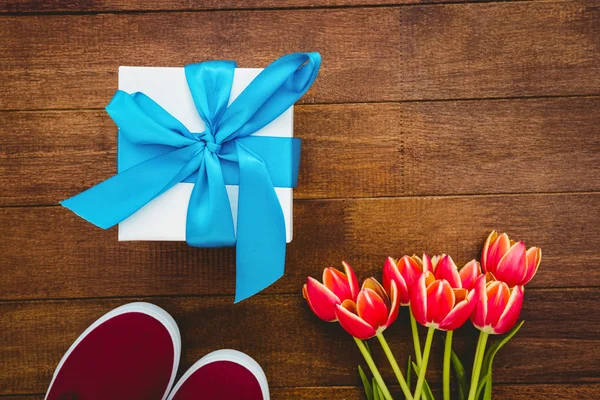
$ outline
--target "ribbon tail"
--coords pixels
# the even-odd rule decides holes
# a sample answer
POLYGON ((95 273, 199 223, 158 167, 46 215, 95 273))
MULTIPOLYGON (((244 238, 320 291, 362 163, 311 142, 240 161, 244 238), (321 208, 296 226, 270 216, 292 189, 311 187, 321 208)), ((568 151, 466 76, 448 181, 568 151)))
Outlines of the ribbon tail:
POLYGON ((181 148, 146 161, 122 172, 98 184, 75 196, 59 203, 81 217, 101 228, 107 229, 117 224, 131 215, 150 201, 193 173, 198 167, 199 162, 194 156, 200 144, 181 148))
POLYGON ((233 246, 236 241, 233 223, 232 213, 218 157, 212 152, 205 150, 204 156, 198 172, 197 180, 191 195, 187 213, 186 228, 186 242, 192 246, 199 247, 214 247, 233 246))
POLYGON ((238 141, 237 146, 239 159, 240 179, 238 204, 236 262, 236 288, 235 303, 241 301, 261 291, 279 279, 284 273, 286 245, 285 223, 283 213, 269 174, 263 160, 238 141))

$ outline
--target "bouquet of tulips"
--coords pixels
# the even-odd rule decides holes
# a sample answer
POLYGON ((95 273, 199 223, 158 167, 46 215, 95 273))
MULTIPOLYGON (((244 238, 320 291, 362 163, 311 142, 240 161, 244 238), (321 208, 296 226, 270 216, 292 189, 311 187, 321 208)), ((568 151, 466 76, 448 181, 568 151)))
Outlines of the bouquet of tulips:
POLYGON ((359 365, 359 372, 369 400, 393 400, 364 340, 376 337, 381 345, 406 400, 434 399, 426 378, 426 374, 432 341, 436 330, 445 331, 443 370, 443 399, 450 400, 450 365, 454 367, 458 385, 456 392, 460 400, 491 399, 492 389, 492 362, 497 351, 516 333, 523 323, 515 326, 521 311, 525 285, 534 277, 541 260, 541 249, 534 247, 527 249, 524 243, 511 241, 507 234, 499 234, 494 230, 488 237, 484 245, 480 262, 472 260, 459 270, 450 255, 433 256, 404 256, 397 260, 388 256, 383 269, 383 286, 374 278, 367 278, 360 288, 354 270, 343 261, 344 273, 331 267, 323 270, 323 283, 309 276, 303 288, 303 295, 311 309, 320 318, 329 322, 338 322, 353 337, 373 376, 370 382, 359 365), (409 306, 415 362, 409 360, 407 374, 416 373, 418 377, 413 391, 398 364, 382 332, 397 319, 399 308, 404 305, 409 306), (453 332, 469 319, 480 332, 475 354, 470 382, 468 382, 463 365, 452 349, 453 332), (421 348, 417 323, 427 327, 426 341, 421 348), (486 348, 488 336, 508 333, 503 339, 486 348))

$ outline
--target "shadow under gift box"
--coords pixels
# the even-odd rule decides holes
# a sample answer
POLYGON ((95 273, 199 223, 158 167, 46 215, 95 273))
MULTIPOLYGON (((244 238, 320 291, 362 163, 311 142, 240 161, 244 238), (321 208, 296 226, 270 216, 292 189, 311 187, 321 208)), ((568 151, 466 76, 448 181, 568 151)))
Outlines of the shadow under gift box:
MULTIPOLYGON (((199 133, 205 130, 205 126, 194 104, 185 76, 184 68, 174 67, 139 67, 121 66, 119 70, 119 89, 129 93, 142 92, 152 99, 182 123, 192 132, 199 133)), ((174 185, 171 189, 154 199, 119 224, 118 233, 119 241, 143 240, 148 241, 186 241, 186 221, 188 205, 194 184, 192 177, 174 185)), ((293 105, 277 118, 250 136, 293 137, 293 105)), ((117 154, 118 172, 123 171, 144 160, 144 155, 123 137, 119 134, 117 154)), ((286 243, 291 242, 293 229, 292 207, 293 197, 293 188, 274 187, 284 215, 286 230, 286 243)), ((262 70, 261 68, 235 68, 233 82, 229 101, 229 105, 262 70)), ((233 218, 234 230, 237 228, 238 185, 226 185, 233 218)))

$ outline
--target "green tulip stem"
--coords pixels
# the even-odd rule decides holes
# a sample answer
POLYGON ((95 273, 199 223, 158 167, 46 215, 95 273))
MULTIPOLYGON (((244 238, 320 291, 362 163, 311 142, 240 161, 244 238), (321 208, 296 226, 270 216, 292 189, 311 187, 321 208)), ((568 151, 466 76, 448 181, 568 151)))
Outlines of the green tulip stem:
POLYGON ((450 400, 450 366, 452 346, 453 335, 453 331, 447 331, 446 336, 444 353, 443 370, 443 400, 450 400))
POLYGON ((382 333, 379 333, 376 335, 386 355, 396 377, 405 396, 407 400, 413 400, 412 395, 400 368, 395 358, 392 353, 390 348, 387 342, 382 333))
POLYGON ((376 381, 386 400, 393 400, 393 399, 388 389, 371 356, 363 341, 355 337, 354 339, 368 366, 376 381))
POLYGON ((422 362, 422 358, 420 340, 419 338, 418 327, 416 320, 412 312, 409 307, 410 320, 413 342, 415 353, 415 357, 417 366, 420 367, 422 362))
POLYGON ((475 400, 477 390, 479 383, 479 378, 483 359, 485 351, 486 344, 489 334, 485 332, 481 331, 479 337, 476 349, 476 351, 471 379, 470 391, 469 392, 468 400, 475 400))
POLYGON ((415 391, 414 398, 415 400, 419 400, 421 395, 427 369, 427 366, 435 328, 431 327, 428 330, 425 345, 423 352, 422 365, 418 368, 420 368, 418 379, 415 391))

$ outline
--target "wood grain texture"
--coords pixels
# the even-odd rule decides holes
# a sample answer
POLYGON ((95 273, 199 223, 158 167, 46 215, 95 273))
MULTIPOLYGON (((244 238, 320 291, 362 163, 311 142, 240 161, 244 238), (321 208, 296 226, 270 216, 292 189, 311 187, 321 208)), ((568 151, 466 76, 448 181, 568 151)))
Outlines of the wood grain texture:
POLYGON ((335 103, 427 99, 576 95, 600 93, 600 7, 596 1, 459 4, 369 8, 236 11, 179 13, 19 16, 2 17, 0 36, 4 38, 0 50, 4 72, 0 77, 0 84, 4 89, 0 99, 0 109, 98 108, 104 105, 116 87, 117 66, 122 65, 176 66, 208 59, 234 58, 244 67, 262 66, 284 53, 301 50, 315 50, 322 53, 324 64, 316 85, 304 98, 303 102, 335 103))
POLYGON ((401 12, 401 34, 404 39, 402 43, 401 77, 402 97, 409 99, 554 95, 597 93, 600 82, 600 5, 596 1, 589 3, 572 1, 553 3, 499 3, 493 6, 472 4, 434 7, 430 6, 405 8, 401 12), (579 82, 579 74, 588 77, 579 82))
POLYGON ((239 9, 269 9, 292 8, 330 7, 393 5, 429 3, 460 2, 483 2, 491 0, 349 0, 97 0, 91 1, 87 0, 55 0, 51 1, 37 0, 0 0, 0 13, 33 13, 56 12, 66 13, 73 12, 141 11, 177 11, 239 9))
MULTIPOLYGON (((597 252, 600 233, 597 217, 600 213, 600 194, 484 196, 415 198, 401 198, 329 201, 297 201, 294 207, 294 240, 288 247, 285 276, 268 289, 266 293, 298 293, 307 276, 318 276, 325 266, 339 266, 342 259, 355 267, 362 277, 379 276, 386 256, 419 253, 449 253, 461 265, 478 256, 485 237, 493 228, 509 232, 513 237, 541 247, 544 253, 541 270, 530 286, 550 287, 600 286, 600 259, 597 252)), ((0 299, 74 298, 118 296, 234 294, 235 252, 233 248, 201 249, 189 247, 183 242, 117 242, 116 229, 105 231, 95 227, 61 207, 0 208, 2 269, 0 276, 0 299)))
MULTIPOLYGON (((596 384, 495 384, 493 391, 493 398, 499 400, 533 400, 566 399, 597 400, 600 396, 600 385, 596 384)), ((361 388, 353 387, 319 387, 315 388, 275 388, 271 391, 273 400, 281 399, 308 400, 362 400, 366 399, 361 388)), ((441 390, 434 390, 434 397, 441 398, 441 390)))
MULTIPOLYGON (((172 314, 179 326, 184 344, 180 369, 181 373, 200 357, 217 348, 235 348, 248 353, 262 365, 272 387, 289 386, 359 385, 359 379, 355 369, 360 360, 360 354, 349 337, 343 333, 338 325, 321 322, 311 313, 300 294, 288 295, 259 295, 232 307, 228 297, 159 298, 151 300, 172 314), (219 327, 218 335, 211 327, 219 327)), ((589 315, 594 313, 600 297, 598 290, 573 289, 569 290, 528 290, 522 316, 527 321, 518 336, 503 348, 496 358, 494 373, 497 382, 600 382, 597 372, 598 338, 593 331, 596 321, 589 315), (580 328, 575 333, 570 325, 562 323, 566 317, 580 328), (558 349, 570 357, 555 357, 558 349), (551 304, 561 304, 556 309, 551 304)), ((0 394, 36 393, 44 391, 56 365, 73 340, 91 323, 105 312, 128 301, 120 299, 0 303, 0 352, 3 356, 0 377, 0 394)), ((411 349, 407 309, 404 308, 397 323, 388 329, 386 337, 403 362, 411 349)), ((476 335, 475 329, 466 326, 456 333, 456 351, 466 360, 473 358, 472 350, 466 346, 476 335)), ((429 377, 432 383, 440 381, 440 336, 435 342, 429 377)), ((382 366, 384 359, 378 346, 372 346, 374 356, 382 366)), ((391 383, 393 378, 386 369, 385 375, 391 383)))
MULTIPOLYGON (((512 193, 590 191, 600 191, 600 135, 596 134, 600 121, 600 97, 584 98, 536 99, 332 105, 302 105, 295 108, 295 135, 304 140, 299 185, 294 194, 297 199, 466 194, 479 193, 512 193)), ((114 124, 104 111, 41 112, 0 112, 0 124, 6 128, 0 140, 0 206, 55 204, 115 174, 116 132, 114 124)))
MULTIPOLYGON (((595 400, 600 396, 600 384, 513 384, 499 383, 494 386, 494 399, 517 400, 543 400, 559 398, 566 399, 595 400)), ((270 389, 271 399, 276 400, 362 400, 366 399, 360 387, 338 386, 336 387, 278 387, 270 389)), ((35 395, 14 395, 2 396, 2 400, 41 400, 45 397, 42 393, 35 395)), ((441 392, 435 389, 434 395, 441 392)))

